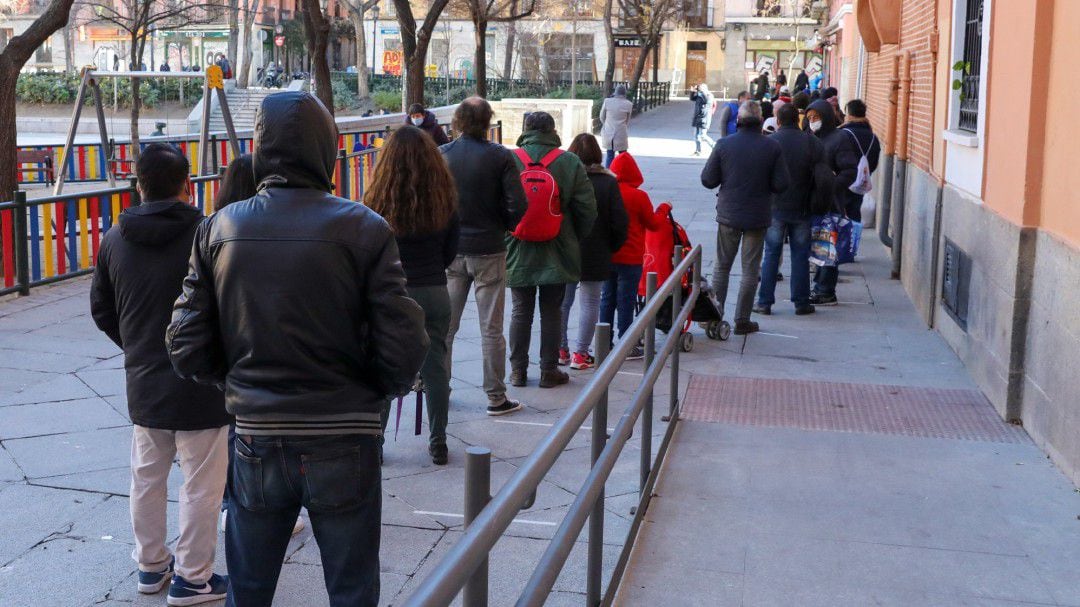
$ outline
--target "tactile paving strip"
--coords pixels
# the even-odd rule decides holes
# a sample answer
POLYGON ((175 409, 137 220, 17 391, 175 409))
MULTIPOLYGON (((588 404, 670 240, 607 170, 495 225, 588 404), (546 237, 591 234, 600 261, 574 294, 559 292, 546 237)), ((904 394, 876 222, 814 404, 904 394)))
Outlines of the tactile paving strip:
POLYGON ((943 389, 881 385, 694 375, 690 381, 681 410, 681 419, 742 425, 784 427, 812 430, 870 433, 1008 443, 1030 442, 1023 428, 1004 422, 980 392, 968 390, 943 389))

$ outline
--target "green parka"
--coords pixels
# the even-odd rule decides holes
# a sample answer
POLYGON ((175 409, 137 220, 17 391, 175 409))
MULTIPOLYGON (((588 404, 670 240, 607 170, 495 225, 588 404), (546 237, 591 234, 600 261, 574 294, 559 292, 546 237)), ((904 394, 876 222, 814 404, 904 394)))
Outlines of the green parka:
MULTIPOLYGON (((580 279, 581 261, 579 239, 589 234, 597 215, 595 196, 584 166, 577 156, 566 151, 548 167, 559 188, 563 218, 558 236, 550 241, 540 242, 521 241, 508 234, 506 238, 508 286, 512 288, 576 282, 580 279)), ((539 160, 553 148, 562 147, 558 134, 527 131, 517 140, 517 146, 524 149, 533 160, 539 160)), ((519 171, 525 168, 515 156, 519 171)))

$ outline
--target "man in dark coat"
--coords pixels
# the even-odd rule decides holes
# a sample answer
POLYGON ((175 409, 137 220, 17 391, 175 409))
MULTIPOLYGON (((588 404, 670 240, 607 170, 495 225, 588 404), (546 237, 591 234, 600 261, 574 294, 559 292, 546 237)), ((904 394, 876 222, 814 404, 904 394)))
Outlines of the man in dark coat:
POLYGON ((761 282, 753 312, 768 316, 775 301, 775 288, 785 236, 790 239, 791 278, 790 283, 791 300, 798 316, 813 313, 815 308, 809 303, 810 283, 808 270, 811 230, 811 199, 813 194, 815 166, 823 161, 824 153, 822 143, 816 137, 799 129, 799 110, 792 104, 784 104, 777 112, 778 130, 769 138, 779 143, 790 179, 787 191, 773 196, 772 219, 765 237, 765 248, 761 282))
POLYGON ((265 97, 257 113, 252 164, 259 194, 221 209, 199 226, 180 298, 176 302, 166 339, 174 369, 182 376, 225 386, 227 408, 237 418, 232 490, 225 542, 230 582, 229 607, 272 605, 283 558, 300 508, 305 506, 322 559, 330 605, 376 606, 379 601, 379 553, 381 521, 380 418, 385 401, 410 391, 429 347, 422 310, 405 292, 405 277, 394 235, 387 222, 363 205, 331 195, 337 152, 337 126, 320 100, 306 92, 288 91, 265 97))
POLYGON ((470 290, 474 290, 483 354, 483 387, 488 399, 488 415, 502 415, 523 409, 521 403, 508 397, 505 384, 507 348, 503 330, 507 276, 505 234, 515 229, 525 212, 527 204, 518 169, 512 154, 506 147, 486 139, 493 114, 490 104, 482 98, 470 97, 462 102, 455 111, 452 124, 459 137, 440 148, 456 184, 461 222, 458 255, 446 270, 451 304, 451 320, 448 332, 448 356, 450 356, 470 290))
POLYGON ((708 189, 720 187, 717 196, 717 259, 713 274, 713 286, 719 309, 724 309, 731 267, 741 247, 742 275, 736 307, 734 332, 739 335, 758 331, 758 324, 750 320, 754 295, 758 283, 765 232, 770 224, 771 195, 783 192, 788 188, 789 179, 780 145, 763 134, 760 104, 748 100, 739 109, 737 133, 718 142, 701 174, 701 183, 708 189))
POLYGON ((713 96, 705 83, 700 83, 690 94, 690 99, 693 103, 692 125, 695 130, 695 148, 694 155, 699 156, 701 152, 701 145, 703 141, 711 146, 716 143, 708 136, 715 104, 713 96))
POLYGON ((169 144, 152 143, 143 150, 135 167, 142 203, 120 213, 118 225, 107 231, 101 243, 91 289, 91 312, 96 325, 124 351, 128 412, 133 425, 131 459, 131 487, 130 508, 135 541, 134 555, 139 567, 138 590, 144 593, 157 593, 170 581, 169 600, 197 597, 225 598, 227 579, 213 573, 218 514, 225 485, 228 462, 227 442, 229 419, 221 390, 177 377, 172 368, 164 342, 165 331, 186 270, 195 231, 204 217, 188 203, 189 163, 185 156, 169 144), (184 478, 179 501, 179 536, 174 557, 167 548, 166 503, 169 473, 177 455, 184 478))
POLYGON ((450 141, 442 126, 438 124, 437 118, 431 111, 427 110, 419 103, 414 103, 409 107, 407 115, 405 119, 405 124, 410 124, 422 130, 430 136, 435 142, 439 146, 449 143, 450 141))
MULTIPOLYGON (((822 98, 810 104, 806 112, 805 120, 808 127, 822 142, 825 155, 824 159, 835 175, 834 196, 834 212, 842 214, 846 212, 849 187, 855 180, 860 156, 857 146, 849 133, 837 129, 836 115, 831 103, 822 98)), ((810 300, 813 305, 836 305, 835 287, 837 283, 838 271, 837 266, 823 266, 818 268, 815 275, 813 291, 810 300)))
POLYGON ((801 72, 798 74, 794 83, 794 91, 796 94, 802 91, 807 89, 809 86, 809 78, 804 69, 799 71, 801 72))

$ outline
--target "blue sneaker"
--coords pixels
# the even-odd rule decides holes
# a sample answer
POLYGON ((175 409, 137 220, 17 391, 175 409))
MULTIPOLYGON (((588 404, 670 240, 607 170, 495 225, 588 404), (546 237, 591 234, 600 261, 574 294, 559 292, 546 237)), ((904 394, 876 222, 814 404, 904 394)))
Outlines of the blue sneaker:
POLYGON ((175 558, 171 558, 164 570, 157 572, 145 572, 140 570, 138 574, 138 592, 145 594, 156 594, 162 589, 172 576, 175 562, 175 558))
POLYGON ((177 575, 173 576, 166 603, 171 606, 184 606, 195 605, 220 600, 226 598, 228 587, 228 576, 213 574, 208 581, 201 585, 194 585, 177 575))

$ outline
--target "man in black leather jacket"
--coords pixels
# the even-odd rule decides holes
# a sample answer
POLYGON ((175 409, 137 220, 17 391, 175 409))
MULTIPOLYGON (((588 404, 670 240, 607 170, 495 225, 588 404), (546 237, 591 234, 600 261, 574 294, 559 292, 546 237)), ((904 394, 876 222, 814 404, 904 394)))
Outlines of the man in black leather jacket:
POLYGON ((270 605, 290 534, 301 505, 308 509, 313 532, 321 552, 331 604, 377 605, 379 596, 379 551, 381 498, 379 453, 380 413, 386 399, 409 391, 428 346, 422 309, 406 295, 404 274, 393 234, 385 221, 363 205, 331 195, 337 136, 332 116, 316 98, 303 92, 284 92, 263 99, 256 121, 253 161, 258 195, 227 206, 202 224, 197 232, 188 271, 166 338, 173 366, 181 376, 225 386, 227 410, 236 416, 235 462, 231 471, 236 503, 231 505, 226 535, 226 552, 231 581, 228 605, 270 605))

